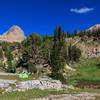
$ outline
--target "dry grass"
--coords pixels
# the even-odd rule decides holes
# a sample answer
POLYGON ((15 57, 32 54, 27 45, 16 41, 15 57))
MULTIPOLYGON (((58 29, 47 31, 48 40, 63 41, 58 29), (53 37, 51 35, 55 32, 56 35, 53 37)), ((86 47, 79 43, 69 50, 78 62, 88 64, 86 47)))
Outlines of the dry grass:
POLYGON ((0 75, 0 79, 13 80, 24 81, 29 80, 33 80, 38 78, 39 76, 34 75, 30 75, 29 78, 22 78, 24 79, 20 78, 18 77, 20 76, 14 75, 0 75))

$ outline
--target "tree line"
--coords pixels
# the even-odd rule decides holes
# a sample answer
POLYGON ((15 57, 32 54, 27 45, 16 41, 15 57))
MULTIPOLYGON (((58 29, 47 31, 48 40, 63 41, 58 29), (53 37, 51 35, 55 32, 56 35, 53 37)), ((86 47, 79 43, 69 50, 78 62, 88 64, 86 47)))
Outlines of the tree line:
MULTIPOLYGON (((51 66, 50 67, 52 73, 51 77, 55 78, 56 79, 60 78, 61 79, 65 80, 62 74, 64 69, 65 65, 71 63, 71 62, 75 62, 79 61, 80 56, 81 58, 81 53, 80 49, 75 46, 75 45, 73 46, 70 44, 66 42, 66 34, 63 29, 63 32, 62 29, 61 24, 60 26, 55 28, 54 34, 55 35, 51 37, 47 35, 46 36, 46 37, 42 35, 41 37, 39 34, 35 33, 34 32, 29 35, 21 44, 16 44, 16 43, 13 45, 9 44, 1 44, 2 49, 3 53, 1 51, 0 54, 1 55, 0 57, 5 54, 5 55, 7 59, 7 71, 10 72, 16 72, 16 66, 20 66, 27 69, 28 71, 28 72, 36 74, 37 72, 37 67, 35 66, 42 64, 46 64, 46 63, 51 66), (17 52, 21 54, 21 56, 19 56, 19 59, 15 64, 12 62, 14 58, 12 52, 13 51, 17 49, 19 51, 17 52), (18 48, 15 48, 16 47, 18 48)), ((67 34, 67 38, 69 38, 70 36, 69 34, 67 34)), ((74 33, 73 36, 71 34, 71 37, 75 37, 74 36, 74 33)), ((76 30, 75 33, 76 35, 76 30)))

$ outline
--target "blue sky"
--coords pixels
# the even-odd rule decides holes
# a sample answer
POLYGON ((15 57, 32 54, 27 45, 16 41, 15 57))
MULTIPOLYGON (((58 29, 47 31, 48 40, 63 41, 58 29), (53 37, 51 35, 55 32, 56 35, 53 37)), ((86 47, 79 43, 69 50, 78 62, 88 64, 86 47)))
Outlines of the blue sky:
POLYGON ((87 29, 92 26, 96 24, 100 24, 100 0, 0 0, 0 34, 4 33, 6 31, 13 25, 17 25, 21 27, 25 33, 26 37, 27 36, 32 32, 36 32, 40 34, 40 35, 43 34, 53 35, 54 30, 56 26, 57 25, 61 24, 62 28, 66 31, 64 32, 70 31, 70 32, 76 29, 77 30, 83 30, 87 29))

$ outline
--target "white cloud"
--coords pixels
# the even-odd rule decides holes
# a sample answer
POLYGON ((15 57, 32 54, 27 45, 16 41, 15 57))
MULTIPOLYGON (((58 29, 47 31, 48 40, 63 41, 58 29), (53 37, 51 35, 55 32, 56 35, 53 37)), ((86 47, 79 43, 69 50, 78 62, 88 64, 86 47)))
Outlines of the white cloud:
POLYGON ((76 9, 71 8, 70 11, 73 12, 83 14, 81 13, 86 13, 90 11, 93 11, 95 9, 93 8, 88 8, 84 7, 86 8, 79 8, 81 9, 74 8, 76 9))

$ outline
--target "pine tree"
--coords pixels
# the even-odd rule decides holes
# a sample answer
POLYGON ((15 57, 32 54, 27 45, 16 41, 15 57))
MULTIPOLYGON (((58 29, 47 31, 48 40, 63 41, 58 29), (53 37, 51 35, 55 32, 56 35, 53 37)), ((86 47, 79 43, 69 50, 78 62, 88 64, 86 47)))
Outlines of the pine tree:
POLYGON ((7 56, 7 61, 8 67, 7 68, 7 72, 10 72, 15 73, 16 72, 16 68, 15 64, 12 63, 13 59, 13 56, 9 50, 9 52, 7 56))
POLYGON ((45 41, 45 37, 43 33, 42 36, 43 41, 45 41))
POLYGON ((67 53, 68 57, 67 55, 68 59, 67 57, 68 62, 72 60, 72 46, 71 43, 68 47, 68 55, 67 53))
POLYGON ((61 24, 58 29, 58 39, 60 42, 62 35, 62 33, 61 24))
POLYGON ((58 29, 56 25, 56 28, 54 32, 54 43, 57 42, 58 36, 58 29))
POLYGON ((4 60, 3 59, 3 52, 1 47, 0 49, 0 61, 4 60))
POLYGON ((57 64, 58 62, 58 30, 56 25, 56 28, 54 32, 54 42, 52 51, 50 59, 52 59, 50 61, 52 73, 53 72, 60 70, 57 68, 59 68, 57 64))
POLYGON ((46 39, 48 39, 48 36, 46 32, 46 39))
POLYGON ((52 72, 61 72, 63 69, 66 63, 64 55, 66 50, 65 47, 66 47, 65 44, 65 39, 64 32, 62 32, 61 28, 61 24, 57 30, 57 26, 54 33, 54 43, 51 56, 51 66, 52 72))
POLYGON ((74 33, 72 31, 71 37, 73 38, 74 37, 74 33))
POLYGON ((67 32, 67 38, 70 38, 71 37, 71 33, 69 32, 67 32))
POLYGON ((72 47, 72 61, 76 61, 75 62, 79 61, 80 55, 81 57, 81 52, 79 48, 78 49, 75 45, 73 46, 72 47))
POLYGON ((68 50, 66 62, 69 64, 69 62, 71 62, 75 61, 75 62, 79 61, 79 59, 81 56, 81 50, 74 45, 73 47, 71 44, 68 46, 68 50))
POLYGON ((75 29, 74 34, 76 37, 77 35, 77 31, 75 29))

